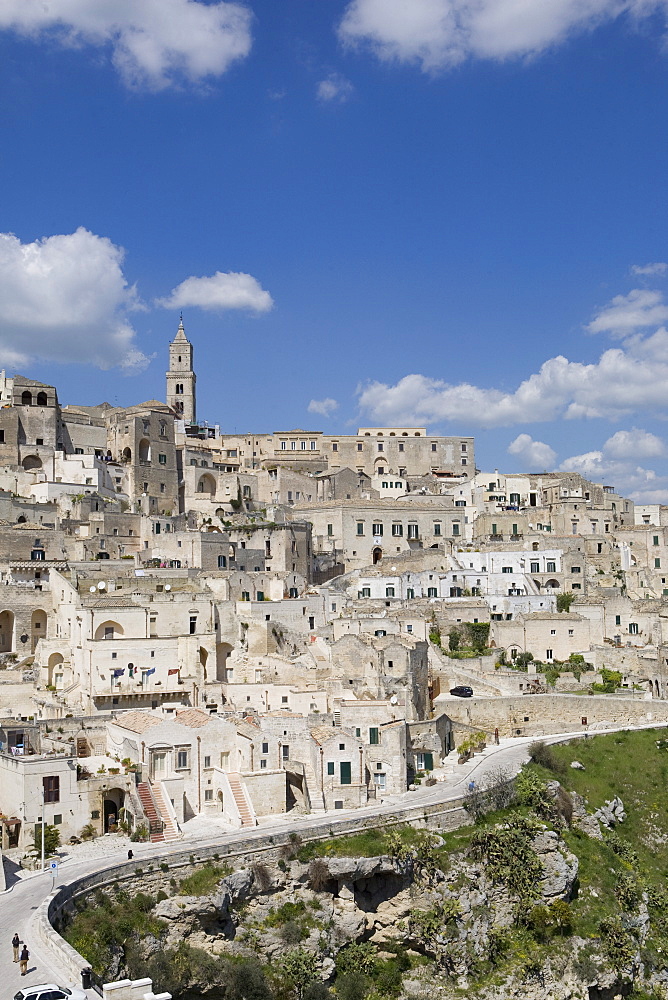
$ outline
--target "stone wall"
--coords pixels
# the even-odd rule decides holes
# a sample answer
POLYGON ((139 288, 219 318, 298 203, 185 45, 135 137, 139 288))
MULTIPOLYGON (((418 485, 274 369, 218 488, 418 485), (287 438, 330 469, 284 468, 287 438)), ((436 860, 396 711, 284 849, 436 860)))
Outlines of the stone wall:
POLYGON ((584 696, 561 694, 532 695, 517 697, 454 699, 447 702, 447 712, 454 724, 483 730, 492 736, 497 727, 501 736, 537 736, 552 733, 598 730, 604 726, 619 726, 649 723, 665 724, 668 720, 668 703, 660 700, 645 700, 630 693, 628 696, 584 696))
POLYGON ((69 974, 75 983, 80 982, 81 969, 89 967, 87 961, 62 938, 55 928, 79 897, 88 895, 94 889, 125 883, 133 894, 143 892, 155 894, 162 889, 170 896, 175 891, 169 882, 174 877, 183 878, 196 871, 205 862, 232 864, 235 868, 247 866, 255 860, 278 861, 281 856, 281 848, 291 843, 290 834, 297 833, 303 842, 329 839, 332 835, 350 835, 381 826, 385 828, 406 823, 433 830, 451 831, 471 822, 463 806, 463 798, 443 802, 410 806, 391 812, 379 809, 361 819, 353 817, 342 821, 332 816, 329 828, 313 823, 296 824, 291 830, 268 837, 260 832, 226 838, 220 845, 192 851, 186 850, 152 857, 149 864, 133 861, 110 867, 79 879, 51 893, 36 910, 33 918, 32 931, 57 957, 57 961, 69 974))

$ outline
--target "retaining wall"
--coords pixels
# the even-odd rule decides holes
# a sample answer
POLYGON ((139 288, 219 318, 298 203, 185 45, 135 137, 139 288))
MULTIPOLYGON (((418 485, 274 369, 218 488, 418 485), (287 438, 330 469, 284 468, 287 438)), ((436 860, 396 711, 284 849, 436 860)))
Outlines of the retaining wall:
POLYGON ((408 823, 425 828, 447 832, 472 822, 463 807, 463 797, 442 802, 418 805, 398 809, 390 813, 380 809, 362 819, 354 817, 342 820, 332 817, 330 825, 316 824, 295 824, 292 830, 268 836, 235 836, 210 847, 152 856, 149 860, 127 862, 85 876, 52 892, 37 909, 33 918, 33 930, 75 983, 79 983, 82 969, 89 967, 89 963, 64 940, 55 928, 72 908, 79 897, 118 883, 132 882, 133 894, 141 891, 155 894, 161 889, 170 895, 175 892, 170 882, 177 872, 181 879, 195 871, 205 861, 238 862, 234 867, 243 867, 256 859, 279 860, 282 847, 291 844, 290 833, 297 834, 303 843, 329 839, 333 836, 349 835, 371 829, 408 823))

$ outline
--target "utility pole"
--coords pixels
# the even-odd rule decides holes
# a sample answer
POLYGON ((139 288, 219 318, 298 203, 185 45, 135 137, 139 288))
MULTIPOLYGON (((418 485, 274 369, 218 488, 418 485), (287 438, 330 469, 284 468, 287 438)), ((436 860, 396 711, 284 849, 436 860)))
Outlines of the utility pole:
POLYGON ((41 870, 44 871, 45 863, 45 792, 44 783, 42 783, 42 822, 41 845, 41 870))

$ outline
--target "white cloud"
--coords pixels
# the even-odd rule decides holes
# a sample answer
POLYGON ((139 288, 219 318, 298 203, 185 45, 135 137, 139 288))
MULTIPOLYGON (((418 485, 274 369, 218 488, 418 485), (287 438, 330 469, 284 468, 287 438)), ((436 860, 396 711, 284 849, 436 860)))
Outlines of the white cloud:
POLYGON ((510 392, 463 383, 453 384, 419 374, 408 375, 392 385, 372 381, 358 388, 359 406, 374 422, 400 425, 404 423, 429 424, 454 421, 485 427, 494 427, 559 419, 596 418, 616 419, 640 411, 666 412, 668 408, 668 331, 661 329, 648 338, 636 336, 621 348, 608 349, 595 364, 574 363, 562 356, 549 359, 533 374, 510 392))
POLYGON ((668 477, 658 476, 656 472, 631 462, 619 461, 607 457, 603 450, 589 452, 566 459, 559 467, 561 471, 577 472, 592 481, 614 487, 618 492, 639 502, 652 502, 641 498, 648 496, 648 491, 660 492, 663 484, 662 496, 668 499, 668 477))
POLYGON ((570 457, 560 464, 560 470, 578 472, 590 480, 614 486, 618 491, 638 502, 657 502, 650 497, 662 496, 661 502, 668 502, 668 477, 657 474, 654 470, 645 468, 637 463, 637 459, 665 456, 665 444, 660 438, 642 429, 634 428, 629 431, 619 431, 606 440, 601 449, 570 457))
POLYGON ((339 405, 335 399, 329 398, 324 398, 326 399, 318 400, 312 399, 308 405, 308 412, 310 413, 319 414, 325 417, 331 416, 333 412, 337 410, 339 405))
POLYGON ((181 81, 198 82, 223 74, 234 61, 247 55, 251 47, 251 12, 243 4, 226 2, 206 3, 195 0, 60 0, 48 3, 43 0, 0 0, 0 30, 10 30, 35 39, 46 38, 72 48, 87 45, 110 48, 113 63, 127 85, 159 90, 181 81))
POLYGON ((188 307, 197 307, 208 310, 247 309, 257 312, 268 312, 273 306, 273 300, 270 294, 262 288, 258 281, 250 274, 235 272, 217 272, 209 277, 189 277, 172 290, 169 297, 155 300, 155 304, 168 309, 176 309, 188 307))
POLYGON ((633 265, 631 268, 631 273, 635 275, 644 276, 661 276, 668 273, 668 263, 664 262, 657 262, 644 265, 633 265))
POLYGON ((665 444, 658 436, 641 429, 634 428, 629 431, 618 431, 603 444, 603 451, 612 458, 621 459, 660 457, 666 454, 665 444))
POLYGON ((351 97, 354 91, 352 83, 344 77, 337 73, 332 73, 325 79, 319 82, 317 86, 317 95, 318 99, 324 102, 329 102, 334 101, 339 103, 343 103, 351 97))
POLYGON ((122 270, 124 251, 105 238, 80 228, 74 234, 54 235, 25 245, 11 233, 0 234, 0 301, 2 305, 2 324, 0 328, 0 359, 4 365, 14 367, 26 366, 35 360, 91 364, 101 368, 119 366, 129 373, 142 371, 150 361, 136 346, 135 333, 127 318, 127 312, 141 307, 135 288, 128 285, 122 270))
POLYGON ((614 336, 625 337, 639 330, 668 321, 668 305, 664 304, 662 292, 635 288, 627 295, 616 295, 608 305, 597 314, 586 328, 591 333, 609 332, 614 336))
POLYGON ((494 59, 534 56, 578 33, 593 29, 600 24, 626 14, 634 18, 648 17, 664 8, 664 0, 409 0, 350 0, 339 27, 339 34, 344 43, 355 45, 366 43, 379 58, 384 60, 419 64, 424 72, 433 72, 458 64, 468 57, 494 59))
POLYGON ((546 443, 534 440, 526 433, 522 433, 511 442, 507 449, 509 454, 517 456, 523 465, 537 471, 551 469, 556 459, 556 452, 546 443))

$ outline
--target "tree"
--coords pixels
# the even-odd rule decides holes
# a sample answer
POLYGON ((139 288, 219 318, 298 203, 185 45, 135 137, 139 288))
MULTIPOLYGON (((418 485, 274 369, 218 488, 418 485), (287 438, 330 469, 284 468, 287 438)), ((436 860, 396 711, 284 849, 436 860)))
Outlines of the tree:
MULTIPOLYGON (((46 824, 44 828, 44 849, 45 857, 48 857, 56 851, 60 844, 60 832, 57 826, 46 824)), ((42 825, 38 824, 35 828, 34 839, 34 848, 41 856, 42 834, 42 825)))
POLYGON ((565 592, 557 595, 557 612, 569 612, 571 605, 575 599, 576 595, 572 592, 565 592))
POLYGON ((455 629, 451 629, 448 634, 449 650, 452 651, 456 651, 459 649, 460 641, 460 637, 459 632, 455 629))
POLYGON ((466 627, 471 648, 475 651, 481 653, 487 648, 489 639, 490 622, 467 622, 466 627))
POLYGON ((298 948, 289 951, 284 955, 280 963, 280 971, 283 977, 298 999, 301 1000, 307 986, 318 979, 318 962, 316 956, 303 948, 298 948))

